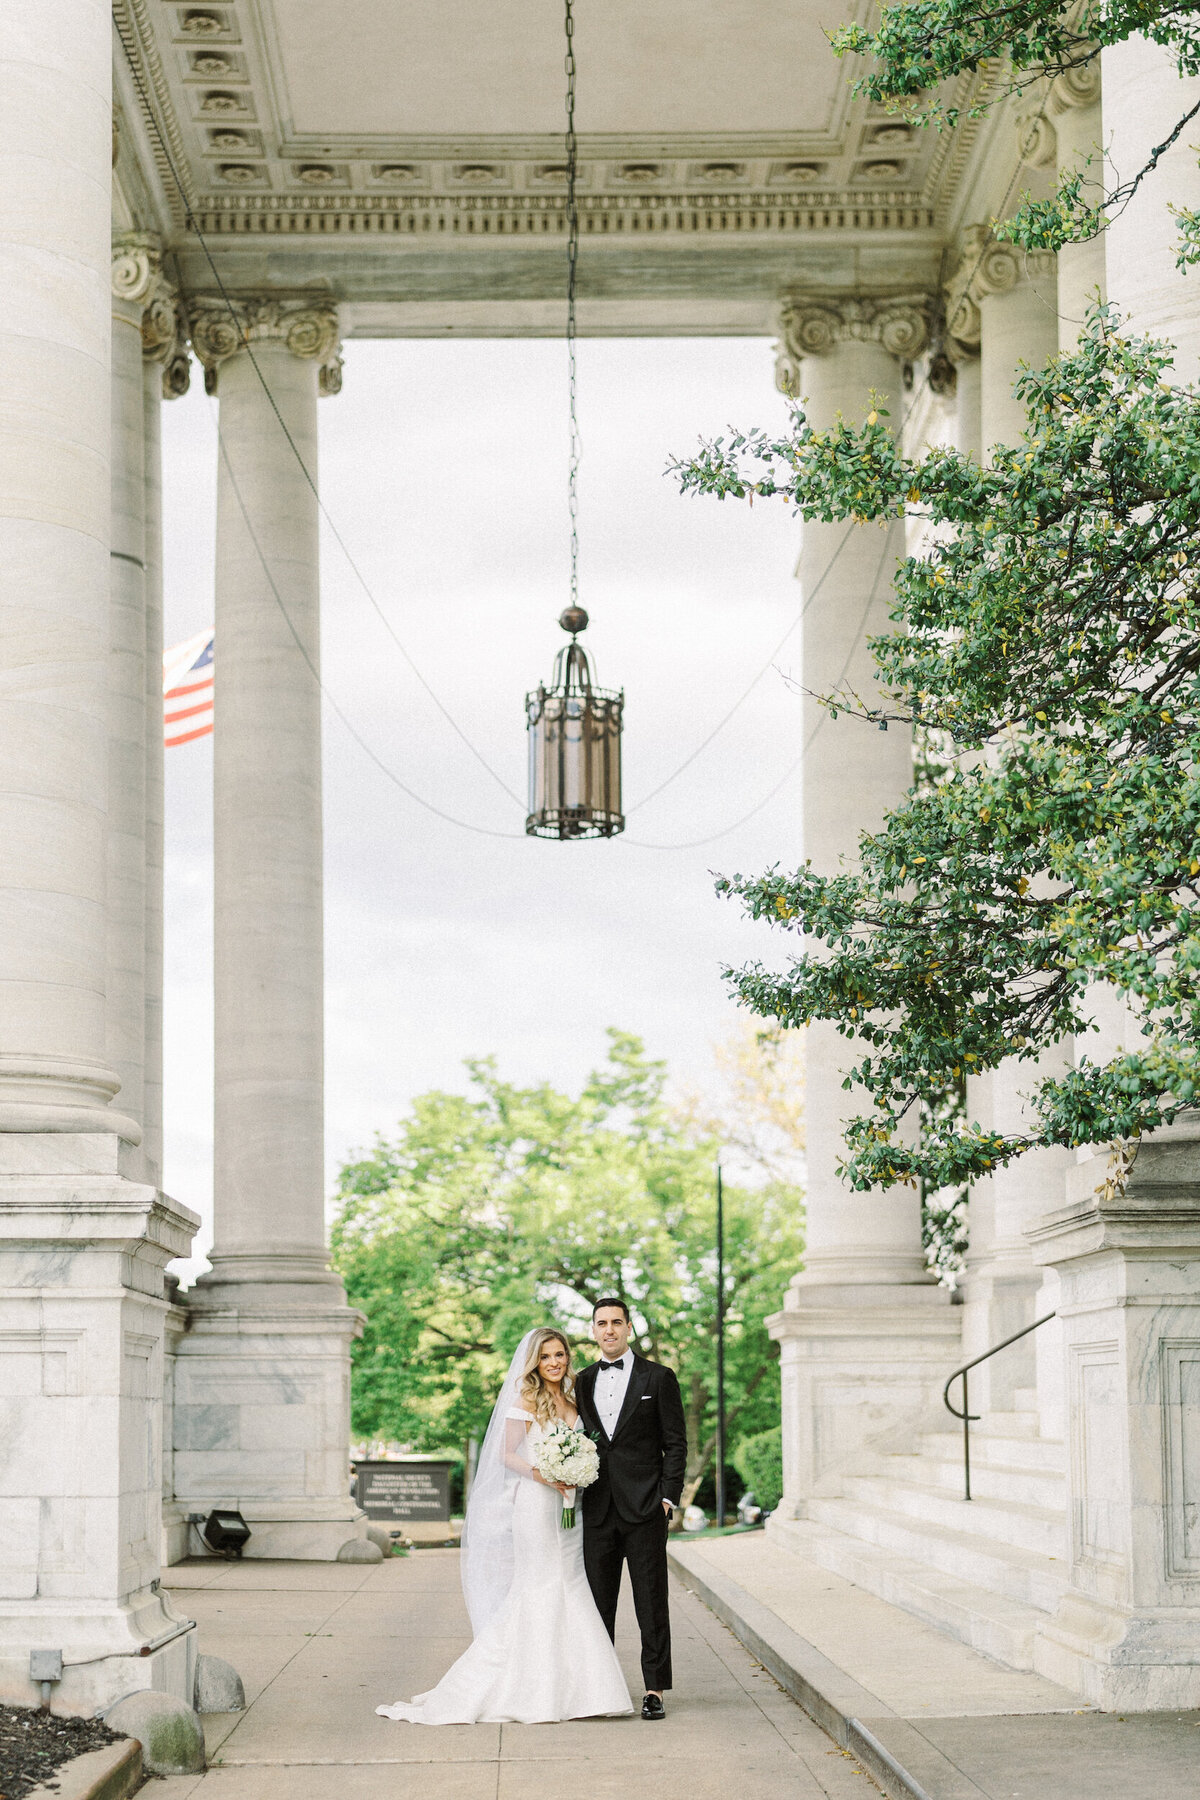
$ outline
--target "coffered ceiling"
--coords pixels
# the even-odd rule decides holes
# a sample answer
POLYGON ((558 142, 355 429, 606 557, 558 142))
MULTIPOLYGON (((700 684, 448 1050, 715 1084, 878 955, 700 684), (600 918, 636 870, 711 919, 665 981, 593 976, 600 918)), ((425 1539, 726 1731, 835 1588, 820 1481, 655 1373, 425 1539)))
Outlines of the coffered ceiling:
MULTIPOLYGON (((167 212, 174 242, 192 277, 204 281, 197 226, 236 285, 323 286, 361 307, 362 330, 425 329, 440 306, 523 317, 522 329, 561 329, 551 315, 562 288, 564 70, 561 0, 339 0, 117 0, 119 97, 127 141, 117 168, 131 216, 167 212)), ((749 329, 788 282, 908 287, 927 272, 938 246, 938 218, 963 145, 912 129, 850 97, 851 68, 833 58, 824 33, 847 16, 856 0, 576 0, 584 329, 604 329, 604 307, 640 306, 653 330, 693 309, 697 328, 749 329)))

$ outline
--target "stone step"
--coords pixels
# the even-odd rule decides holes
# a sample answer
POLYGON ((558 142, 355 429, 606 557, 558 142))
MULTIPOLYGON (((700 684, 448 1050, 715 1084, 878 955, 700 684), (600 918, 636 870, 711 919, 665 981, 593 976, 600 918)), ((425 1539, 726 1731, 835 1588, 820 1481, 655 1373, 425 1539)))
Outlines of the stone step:
MULTIPOLYGON (((1040 1416, 1036 1410, 985 1411, 979 1417, 978 1424, 972 1422, 972 1433, 991 1434, 1010 1437, 1036 1438, 1040 1431, 1040 1416)), ((960 1393, 956 1390, 953 1396, 957 1404, 961 1404, 960 1393)), ((972 1402, 972 1413, 977 1410, 972 1402)))
MULTIPOLYGON (((1066 1465, 1065 1447, 1061 1439, 1021 1436, 1009 1436, 999 1433, 985 1433, 974 1426, 970 1434, 972 1469, 990 1463, 1015 1468, 1026 1468, 1064 1474, 1066 1465)), ((961 1469, 962 1455, 962 1429, 948 1429, 943 1431, 921 1433, 916 1440, 917 1454, 930 1456, 937 1460, 956 1460, 961 1469)))
MULTIPOLYGON (((985 1499, 997 1499, 1035 1507, 1061 1515, 1066 1511, 1066 1481, 1063 1472, 1007 1465, 996 1461, 978 1461, 972 1453, 971 1468, 971 1488, 974 1502, 985 1499)), ((962 1498, 964 1488, 963 1465, 960 1454, 938 1457, 928 1454, 879 1456, 869 1471, 861 1472, 962 1498)))
POLYGON ((843 1496, 919 1521, 924 1525, 977 1538, 985 1538, 1036 1554, 1054 1557, 1066 1555, 1065 1511, 984 1496, 967 1503, 960 1494, 870 1475, 853 1475, 843 1478, 843 1496))
POLYGON ((1029 1670, 1033 1667, 1034 1641, 1043 1613, 1029 1604, 1007 1598, 813 1520, 786 1521, 773 1518, 769 1531, 773 1542, 812 1561, 886 1601, 952 1635, 960 1641, 1014 1669, 1029 1670))
POLYGON ((809 1519, 992 1594, 1050 1613, 1055 1609, 1066 1585, 1067 1565, 1063 1558, 1032 1551, 973 1532, 935 1525, 864 1499, 845 1496, 813 1499, 808 1504, 809 1519))

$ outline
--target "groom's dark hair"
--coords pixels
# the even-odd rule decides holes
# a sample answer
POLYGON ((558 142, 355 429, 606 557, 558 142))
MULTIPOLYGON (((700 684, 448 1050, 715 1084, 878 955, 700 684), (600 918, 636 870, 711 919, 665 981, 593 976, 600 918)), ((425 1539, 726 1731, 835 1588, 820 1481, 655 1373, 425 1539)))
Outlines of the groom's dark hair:
POLYGON ((631 1319, 629 1309, 625 1301, 618 1297, 607 1297, 598 1300, 593 1307, 593 1322, 599 1310, 606 1308, 616 1308, 622 1311, 627 1322, 631 1319))

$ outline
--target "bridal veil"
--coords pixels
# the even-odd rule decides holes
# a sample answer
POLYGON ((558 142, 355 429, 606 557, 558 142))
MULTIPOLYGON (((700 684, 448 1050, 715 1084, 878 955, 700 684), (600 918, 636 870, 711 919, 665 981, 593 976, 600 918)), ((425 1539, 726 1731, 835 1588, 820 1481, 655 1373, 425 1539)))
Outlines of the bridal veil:
POLYGON ((532 1329, 522 1338, 511 1361, 484 1438, 467 1504, 461 1547, 461 1581, 473 1631, 477 1638, 506 1601, 512 1584, 514 1568, 513 1513, 515 1490, 519 1477, 506 1462, 506 1414, 519 1406, 519 1391, 526 1358, 535 1333, 532 1329))

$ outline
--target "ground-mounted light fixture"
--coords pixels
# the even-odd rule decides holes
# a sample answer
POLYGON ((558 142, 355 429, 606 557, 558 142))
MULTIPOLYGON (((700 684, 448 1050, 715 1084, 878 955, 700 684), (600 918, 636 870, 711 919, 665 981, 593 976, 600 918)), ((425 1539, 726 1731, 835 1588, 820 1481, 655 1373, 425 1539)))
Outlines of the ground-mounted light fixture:
POLYGON ((240 1557, 251 1532, 240 1512, 232 1509, 214 1509, 208 1516, 202 1528, 202 1537, 207 1546, 216 1553, 228 1557, 240 1557))
POLYGON ((541 685, 526 697, 529 767, 527 835, 563 840, 615 836, 625 828, 621 805, 621 738, 624 694, 594 686, 588 655, 578 643, 578 634, 588 626, 588 615, 578 601, 577 490, 580 450, 576 402, 576 281, 579 234, 575 108, 574 23, 571 0, 564 0, 567 87, 566 96, 567 329, 569 426, 568 509, 570 524, 570 602, 558 621, 571 640, 558 654, 550 687, 541 685))
POLYGON ((563 840, 614 836, 625 828, 621 805, 621 731, 624 693, 605 690, 594 685, 588 656, 578 641, 578 633, 587 628, 588 614, 574 604, 564 611, 559 622, 571 639, 557 654, 552 683, 529 694, 526 701, 529 751, 529 812, 526 822, 526 834, 563 840))

